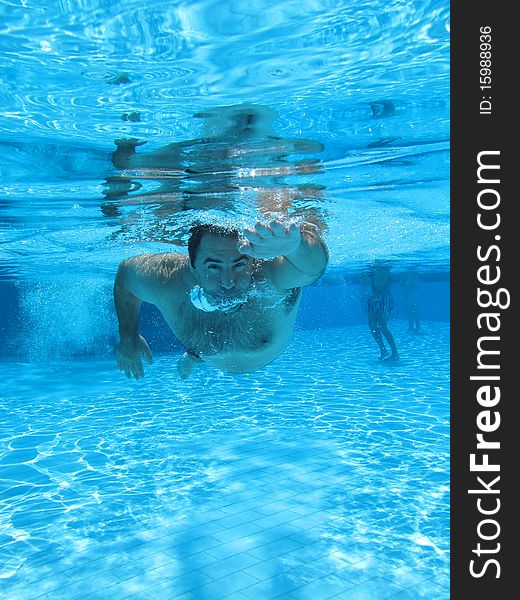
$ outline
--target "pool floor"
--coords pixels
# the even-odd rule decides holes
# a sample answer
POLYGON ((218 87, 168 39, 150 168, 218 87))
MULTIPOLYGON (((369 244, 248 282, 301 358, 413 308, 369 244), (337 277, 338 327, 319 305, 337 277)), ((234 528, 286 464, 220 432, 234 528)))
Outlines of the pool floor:
POLYGON ((174 372, 175 356, 158 356, 143 382, 125 381, 108 360, 44 365, 5 364, 1 398, 0 477, 1 507, 0 512, 0 594, 3 599, 143 599, 250 600, 278 598, 297 599, 398 600, 449 599, 449 324, 425 322, 422 335, 408 335, 404 321, 392 323, 402 358, 395 366, 377 362, 377 349, 366 326, 299 332, 282 358, 258 373, 237 376, 221 374, 204 365, 189 382, 179 382, 174 372))

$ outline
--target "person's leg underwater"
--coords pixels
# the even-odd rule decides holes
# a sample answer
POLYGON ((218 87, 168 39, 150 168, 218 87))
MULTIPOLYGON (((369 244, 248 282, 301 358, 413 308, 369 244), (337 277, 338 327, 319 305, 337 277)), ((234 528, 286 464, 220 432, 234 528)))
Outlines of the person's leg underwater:
POLYGON ((370 315, 369 318, 368 324, 373 337, 377 344, 380 350, 380 360, 384 360, 389 354, 385 346, 379 325, 379 321, 375 315, 370 315))
POLYGON ((397 351, 396 344, 394 338, 392 334, 388 328, 386 319, 380 319, 380 330, 386 339, 391 350, 391 355, 384 358, 384 360, 398 360, 399 356, 397 351))

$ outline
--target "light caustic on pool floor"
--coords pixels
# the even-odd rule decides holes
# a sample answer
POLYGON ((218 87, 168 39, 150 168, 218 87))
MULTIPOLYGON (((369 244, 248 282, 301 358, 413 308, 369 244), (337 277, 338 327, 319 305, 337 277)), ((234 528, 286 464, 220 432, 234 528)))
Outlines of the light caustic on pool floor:
POLYGON ((219 375, 204 367, 191 382, 181 383, 174 379, 171 357, 159 357, 143 383, 127 382, 104 363, 61 366, 62 375, 82 376, 97 368, 97 383, 73 384, 52 380, 45 384, 43 367, 17 372, 19 385, 12 386, 11 409, 4 417, 10 435, 3 438, 0 471, 4 495, 1 584, 3 598, 28 598, 237 598, 448 598, 449 554, 448 324, 425 324, 425 336, 401 336, 402 362, 391 367, 378 364, 365 328, 300 332, 285 355, 262 372, 243 376, 219 375))

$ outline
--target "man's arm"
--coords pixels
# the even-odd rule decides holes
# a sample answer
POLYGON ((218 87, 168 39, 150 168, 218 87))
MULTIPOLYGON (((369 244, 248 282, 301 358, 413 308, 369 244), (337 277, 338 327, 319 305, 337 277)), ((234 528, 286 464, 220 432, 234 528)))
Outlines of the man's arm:
POLYGON ((138 332, 139 316, 141 304, 141 300, 128 289, 122 282, 123 278, 121 265, 120 264, 114 286, 114 301, 119 327, 119 333, 120 337, 135 337, 138 332))
POLYGON ((124 260, 119 266, 114 285, 114 300, 119 326, 119 343, 117 353, 118 368, 130 378, 133 376, 137 379, 144 377, 143 359, 149 363, 153 362, 152 355, 146 341, 139 333, 139 314, 142 301, 159 304, 167 291, 166 286, 173 278, 174 274, 179 270, 181 259, 179 255, 164 254, 160 255, 144 255, 124 260))
POLYGON ((325 270, 328 262, 328 249, 320 235, 317 226, 306 222, 299 227, 293 224, 288 228, 276 221, 272 221, 268 226, 257 222, 254 231, 247 230, 243 233, 248 241, 239 243, 238 250, 255 258, 274 259, 266 262, 264 269, 277 288, 281 289, 289 289, 312 284, 319 279, 325 270))

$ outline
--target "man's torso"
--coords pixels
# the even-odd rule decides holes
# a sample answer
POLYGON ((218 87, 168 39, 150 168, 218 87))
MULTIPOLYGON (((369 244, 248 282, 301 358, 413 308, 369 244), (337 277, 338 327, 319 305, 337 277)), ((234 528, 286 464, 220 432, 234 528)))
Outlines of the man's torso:
POLYGON ((168 286, 157 305, 174 334, 184 346, 213 366, 226 371, 243 372, 251 371, 262 367, 274 360, 283 351, 290 341, 301 296, 301 288, 283 291, 277 290, 271 282, 261 278, 256 281, 245 302, 229 313, 219 311, 207 312, 194 307, 189 298, 189 292, 196 283, 187 266, 168 286))

